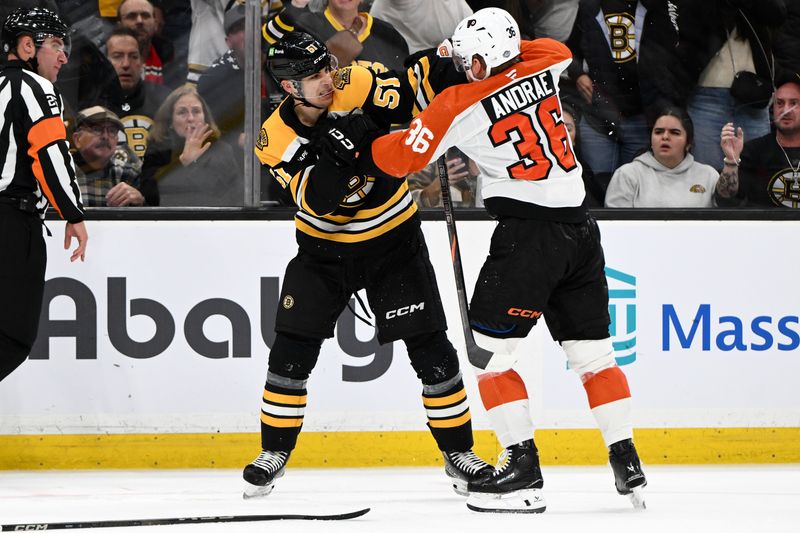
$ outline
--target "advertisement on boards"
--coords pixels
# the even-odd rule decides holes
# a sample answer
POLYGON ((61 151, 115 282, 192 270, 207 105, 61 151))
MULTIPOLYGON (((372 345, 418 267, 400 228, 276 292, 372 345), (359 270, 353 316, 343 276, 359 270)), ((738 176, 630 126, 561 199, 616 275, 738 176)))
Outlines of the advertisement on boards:
MULTIPOLYGON (((283 269, 296 252, 292 221, 95 221, 86 263, 70 264, 58 238, 47 239, 49 259, 40 336, 28 361, 0 385, 0 434, 57 433, 227 432, 256 431, 261 396, 283 269)), ((791 273, 800 258, 796 248, 774 244, 792 241, 799 224, 790 222, 686 221, 601 221, 605 249, 612 337, 617 360, 629 378, 638 427, 731 427, 800 425, 800 402, 791 382, 800 369, 797 353, 800 346, 800 290, 791 273)), ((338 320, 335 337, 326 341, 310 382, 306 426, 309 431, 424 430, 425 418, 420 403, 421 387, 409 364, 403 344, 378 345, 373 329, 346 310, 338 320)), ((565 356, 546 330, 546 314, 519 348, 519 370, 527 383, 537 427, 594 427, 579 378, 567 368, 565 356)), ((423 224, 448 318, 450 337, 459 352, 477 429, 488 429, 471 372, 465 358, 445 222, 431 221, 423 224)), ((490 221, 465 221, 458 224, 468 294, 471 290, 486 254, 494 223, 490 221)), ((369 321, 372 315, 353 299, 350 307, 369 321)), ((64 227, 54 222, 51 229, 59 237, 64 227)))

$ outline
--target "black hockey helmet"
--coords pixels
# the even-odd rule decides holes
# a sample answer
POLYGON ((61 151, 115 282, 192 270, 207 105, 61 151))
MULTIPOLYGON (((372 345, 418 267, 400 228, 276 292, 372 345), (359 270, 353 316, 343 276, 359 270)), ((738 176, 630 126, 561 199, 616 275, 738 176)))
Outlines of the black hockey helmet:
POLYGON ((30 35, 38 48, 49 37, 59 37, 64 41, 66 54, 69 55, 70 49, 69 28, 60 18, 57 14, 45 8, 36 7, 32 8, 18 8, 11 12, 6 18, 0 31, 0 46, 3 54, 7 54, 14 50, 19 36, 30 35))
POLYGON ((290 32, 267 50, 267 69, 278 81, 285 80, 299 81, 326 68, 336 69, 336 59, 328 50, 326 45, 306 32, 290 32))

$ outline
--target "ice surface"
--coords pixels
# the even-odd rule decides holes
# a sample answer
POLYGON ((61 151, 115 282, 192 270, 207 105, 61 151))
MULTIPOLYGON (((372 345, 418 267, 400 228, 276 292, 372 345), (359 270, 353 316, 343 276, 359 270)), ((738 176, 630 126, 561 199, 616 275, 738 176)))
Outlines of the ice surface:
POLYGON ((465 507, 464 499, 452 492, 442 469, 426 468, 344 469, 289 469, 268 498, 243 502, 241 495, 242 483, 239 470, 53 471, 0 472, 0 524, 28 522, 56 522, 169 517, 280 513, 325 514, 372 508, 365 517, 343 522, 267 522, 111 528, 92 531, 231 532, 375 532, 379 533, 468 532, 496 533, 581 532, 603 533, 704 532, 748 533, 800 531, 800 465, 701 467, 645 466, 649 482, 646 492, 648 510, 635 512, 626 498, 615 494, 610 467, 543 467, 548 508, 543 515, 508 515, 473 513, 465 507))

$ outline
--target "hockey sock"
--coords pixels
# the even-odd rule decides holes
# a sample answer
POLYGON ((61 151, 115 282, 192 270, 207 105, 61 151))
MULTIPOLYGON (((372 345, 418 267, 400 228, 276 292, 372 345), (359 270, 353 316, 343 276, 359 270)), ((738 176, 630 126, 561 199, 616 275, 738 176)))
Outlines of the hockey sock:
POLYGON ((423 386, 422 400, 428 419, 428 426, 440 450, 462 452, 471 449, 473 445, 473 440, 470 411, 466 393, 460 373, 454 377, 441 383, 423 386))
POLYGON ((534 430, 529 411, 529 402, 526 387, 520 375, 514 369, 498 373, 489 372, 477 376, 479 389, 484 406, 490 419, 491 424, 501 445, 505 448, 532 438, 534 430))
POLYGON ((614 366, 591 376, 584 383, 590 407, 607 446, 619 441, 633 438, 631 406, 631 396, 625 373, 618 367, 614 366))
POLYGON ((272 373, 268 373, 264 391, 260 418, 261 422, 262 449, 274 451, 289 451, 293 450, 302 427, 307 399, 306 380, 300 380, 282 377, 272 373))

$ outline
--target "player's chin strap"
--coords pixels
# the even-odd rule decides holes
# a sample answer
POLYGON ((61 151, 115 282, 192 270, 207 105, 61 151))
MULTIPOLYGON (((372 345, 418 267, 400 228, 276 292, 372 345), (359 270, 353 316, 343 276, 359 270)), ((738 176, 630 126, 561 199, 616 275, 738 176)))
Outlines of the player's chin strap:
POLYGON ((299 81, 295 80, 290 81, 296 92, 297 93, 292 95, 296 102, 295 105, 297 106, 299 105, 321 110, 326 110, 328 106, 318 106, 311 103, 303 96, 302 88, 299 81))

